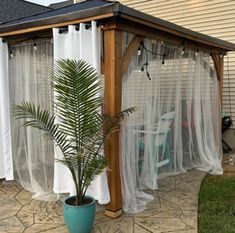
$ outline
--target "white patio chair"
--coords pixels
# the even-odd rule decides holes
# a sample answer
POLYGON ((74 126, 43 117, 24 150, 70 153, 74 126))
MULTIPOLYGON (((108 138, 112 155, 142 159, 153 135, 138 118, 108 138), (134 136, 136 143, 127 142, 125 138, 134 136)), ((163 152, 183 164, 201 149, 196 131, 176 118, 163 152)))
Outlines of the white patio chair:
POLYGON ((145 137, 141 137, 140 135, 145 134, 149 134, 151 139, 150 139, 152 143, 150 144, 154 147, 152 149, 153 155, 153 159, 156 163, 155 167, 156 171, 161 167, 167 165, 165 164, 169 164, 169 168, 171 168, 170 142, 169 140, 170 132, 171 128, 170 127, 175 115, 174 111, 166 113, 165 114, 161 116, 156 127, 151 130, 137 130, 134 132, 139 134, 139 143, 138 141, 139 153, 138 163, 139 169, 139 175, 140 173, 141 175, 144 158, 145 143, 144 140, 145 137), (165 155, 160 158, 159 157, 160 154, 165 155))

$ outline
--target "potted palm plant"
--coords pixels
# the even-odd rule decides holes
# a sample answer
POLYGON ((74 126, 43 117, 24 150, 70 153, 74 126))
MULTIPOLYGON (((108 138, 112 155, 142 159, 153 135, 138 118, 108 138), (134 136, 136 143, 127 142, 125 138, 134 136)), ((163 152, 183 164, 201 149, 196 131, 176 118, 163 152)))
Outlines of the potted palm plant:
POLYGON ((87 188, 95 178, 98 175, 107 167, 108 163, 103 153, 103 146, 113 132, 119 129, 120 123, 124 118, 132 112, 134 108, 124 110, 114 117, 111 117, 102 113, 101 108, 103 103, 101 95, 102 91, 99 75, 94 68, 81 59, 79 61, 67 59, 68 60, 60 60, 56 62, 53 77, 52 88, 55 94, 53 103, 55 111, 52 115, 48 110, 44 110, 37 106, 33 103, 24 101, 21 104, 14 107, 14 114, 17 119, 23 119, 23 126, 37 128, 42 130, 50 136, 63 154, 63 159, 58 160, 67 166, 71 173, 76 190, 76 195, 67 198, 64 202, 64 219, 70 233, 87 233, 91 231, 95 215, 95 199, 86 195, 87 188))

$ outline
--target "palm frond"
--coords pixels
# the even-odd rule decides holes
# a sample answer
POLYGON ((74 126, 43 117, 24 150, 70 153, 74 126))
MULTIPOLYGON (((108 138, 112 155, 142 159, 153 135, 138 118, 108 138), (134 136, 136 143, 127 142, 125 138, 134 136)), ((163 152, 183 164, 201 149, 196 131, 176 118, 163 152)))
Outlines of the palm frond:
POLYGON ((17 119, 24 119, 23 126, 37 128, 44 131, 49 134, 60 148, 65 158, 57 160, 66 165, 69 169, 72 175, 75 185, 77 194, 77 204, 80 204, 90 183, 107 167, 108 163, 103 153, 103 145, 110 137, 112 133, 118 130, 122 121, 136 109, 130 108, 123 111, 113 117, 101 113, 101 109, 102 103, 100 78, 96 70, 84 61, 80 60, 79 61, 67 59, 63 59, 56 62, 54 69, 54 73, 52 85, 55 94, 54 107, 55 113, 51 115, 48 110, 42 110, 39 105, 36 108, 35 104, 25 101, 14 107, 14 114, 17 119))
POLYGON ((133 108, 129 108, 122 111, 115 116, 113 117, 106 114, 103 115, 103 130, 104 142, 107 139, 109 139, 111 134, 118 130, 119 130, 121 122, 132 113, 135 111, 135 107, 131 107, 133 108))
POLYGON ((53 87, 55 92, 56 99, 55 103, 57 111, 56 114, 60 120, 61 129, 67 132, 72 139, 79 145, 83 138, 90 134, 94 126, 94 115, 100 107, 102 103, 102 99, 100 97, 101 89, 98 72, 84 61, 66 60, 59 60, 55 66, 54 83, 53 87))
POLYGON ((16 119, 24 119, 24 121, 22 125, 21 126, 31 127, 36 128, 42 130, 47 133, 53 138, 55 142, 60 148, 64 155, 66 155, 68 150, 70 147, 70 143, 66 140, 67 136, 68 135, 59 129, 59 125, 55 123, 55 115, 50 116, 50 115, 49 111, 45 110, 41 110, 40 106, 36 106, 32 103, 26 101, 22 101, 21 105, 15 105, 13 113, 16 119))

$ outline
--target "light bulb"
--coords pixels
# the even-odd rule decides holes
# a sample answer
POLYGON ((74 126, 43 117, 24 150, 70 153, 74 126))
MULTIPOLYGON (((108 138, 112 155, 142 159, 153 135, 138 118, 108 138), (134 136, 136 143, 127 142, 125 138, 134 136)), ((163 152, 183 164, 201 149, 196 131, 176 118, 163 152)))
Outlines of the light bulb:
POLYGON ((37 45, 38 44, 34 43, 34 51, 38 50, 37 49, 37 45))
POLYGON ((10 58, 13 58, 14 56, 13 52, 11 50, 10 52, 10 58))

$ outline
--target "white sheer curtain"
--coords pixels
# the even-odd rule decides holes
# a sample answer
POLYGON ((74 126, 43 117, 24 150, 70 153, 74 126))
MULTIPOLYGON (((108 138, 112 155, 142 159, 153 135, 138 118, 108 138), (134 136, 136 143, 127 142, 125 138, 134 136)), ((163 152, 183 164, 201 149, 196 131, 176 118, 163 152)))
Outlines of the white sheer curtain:
POLYGON ((195 168, 209 172, 213 174, 222 174, 221 157, 221 134, 219 125, 220 123, 220 109, 219 90, 217 77, 211 62, 210 55, 202 53, 168 46, 149 40, 145 40, 144 45, 149 52, 143 49, 140 56, 136 53, 123 80, 123 90, 122 109, 135 106, 138 110, 129 117, 122 127, 122 135, 121 140, 122 144, 121 169, 123 189, 123 207, 125 212, 138 212, 144 210, 147 203, 154 198, 143 190, 148 189, 157 189, 157 180, 163 177, 187 171, 188 169, 195 168), (147 68, 144 64, 148 63, 147 68))
POLYGON ((11 140, 10 117, 9 94, 9 88, 8 65, 8 46, 6 42, 4 43, 0 37, 0 162, 0 179, 12 180, 13 178, 13 170, 12 153, 11 140))
MULTIPOLYGON (((101 33, 99 28, 97 28, 96 22, 92 21, 90 26, 82 23, 78 26, 70 25, 68 27, 68 31, 60 33, 60 28, 53 28, 54 50, 54 60, 58 60, 62 58, 78 59, 82 59, 88 62, 100 72, 101 37, 101 33)), ((75 193, 75 189, 70 172, 64 165, 56 162, 55 164, 54 191, 57 193, 69 193, 73 196, 75 193)), ((98 200, 100 204, 104 204, 109 203, 110 199, 107 180, 106 173, 104 172, 93 182, 87 192, 98 200)), ((57 150, 56 157, 60 158, 61 155, 57 150)))
MULTIPOLYGON (((11 104, 18 104, 24 100, 33 102, 45 109, 52 109, 51 103, 52 95, 50 86, 52 66, 53 64, 53 53, 51 40, 46 40, 42 41, 36 41, 36 48, 34 43, 23 43, 10 47, 13 57, 9 59, 10 87, 10 100, 11 104)), ((53 143, 46 134, 39 130, 31 128, 19 127, 22 122, 16 121, 12 116, 12 137, 14 165, 16 177, 24 188, 34 193, 34 197, 47 200, 54 199, 55 195, 53 191, 54 152, 53 143)))

